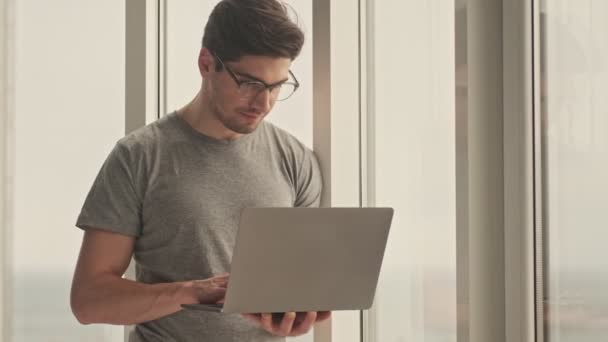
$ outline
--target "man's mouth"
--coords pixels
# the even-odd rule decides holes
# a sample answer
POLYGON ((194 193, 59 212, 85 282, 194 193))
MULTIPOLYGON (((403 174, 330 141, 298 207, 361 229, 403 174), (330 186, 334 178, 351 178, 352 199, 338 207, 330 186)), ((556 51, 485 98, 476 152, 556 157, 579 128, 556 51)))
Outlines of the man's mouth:
POLYGON ((241 112, 241 114, 251 119, 256 119, 260 117, 262 115, 260 114, 255 114, 251 113, 241 112))

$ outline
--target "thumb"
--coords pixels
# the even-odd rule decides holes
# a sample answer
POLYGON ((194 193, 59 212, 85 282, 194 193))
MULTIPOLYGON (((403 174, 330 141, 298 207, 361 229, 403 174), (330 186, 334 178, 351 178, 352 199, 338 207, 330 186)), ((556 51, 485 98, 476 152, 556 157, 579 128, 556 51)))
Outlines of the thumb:
POLYGON ((204 289, 201 289, 199 297, 199 301, 204 304, 214 304, 221 300, 225 297, 226 289, 221 287, 208 287, 204 289))

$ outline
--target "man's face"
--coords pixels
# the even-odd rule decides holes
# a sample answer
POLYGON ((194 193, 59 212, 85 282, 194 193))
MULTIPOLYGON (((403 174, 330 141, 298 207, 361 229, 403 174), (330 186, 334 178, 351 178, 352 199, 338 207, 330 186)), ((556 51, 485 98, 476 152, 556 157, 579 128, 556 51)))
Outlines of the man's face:
POLYGON ((212 113, 227 129, 239 134, 247 134, 253 132, 264 118, 272 109, 277 99, 277 91, 266 89, 259 92, 246 91, 251 87, 243 85, 239 86, 236 81, 243 82, 259 82, 269 85, 278 85, 288 80, 291 59, 260 56, 243 56, 238 62, 225 62, 221 71, 215 72, 215 67, 208 75, 206 84, 212 113))

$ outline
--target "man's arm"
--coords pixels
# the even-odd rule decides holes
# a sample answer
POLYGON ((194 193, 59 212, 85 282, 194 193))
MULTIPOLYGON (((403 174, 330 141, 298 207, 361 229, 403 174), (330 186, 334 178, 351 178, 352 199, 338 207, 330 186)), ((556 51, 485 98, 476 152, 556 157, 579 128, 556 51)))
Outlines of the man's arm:
POLYGON ((211 278, 206 280, 156 284, 144 284, 122 278, 132 257, 135 238, 128 236, 96 229, 89 229, 85 232, 73 280, 71 292, 71 304, 72 310, 78 321, 84 324, 101 323, 125 325, 141 323, 159 318, 181 310, 181 304, 208 303, 215 303, 224 297, 228 279, 227 275, 211 278))

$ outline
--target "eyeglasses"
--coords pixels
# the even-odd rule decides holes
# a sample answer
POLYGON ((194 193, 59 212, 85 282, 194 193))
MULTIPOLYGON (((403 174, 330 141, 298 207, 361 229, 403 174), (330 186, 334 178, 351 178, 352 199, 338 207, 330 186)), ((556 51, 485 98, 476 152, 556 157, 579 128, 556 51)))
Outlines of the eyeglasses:
POLYGON ((289 70, 289 74, 293 80, 293 82, 289 81, 285 81, 270 85, 260 80, 239 80, 234 71, 230 68, 214 53, 212 54, 226 70, 238 86, 240 96, 247 99, 255 99, 261 92, 268 90, 270 95, 276 99, 276 101, 283 101, 289 98, 299 88, 299 83, 293 73, 289 70))

